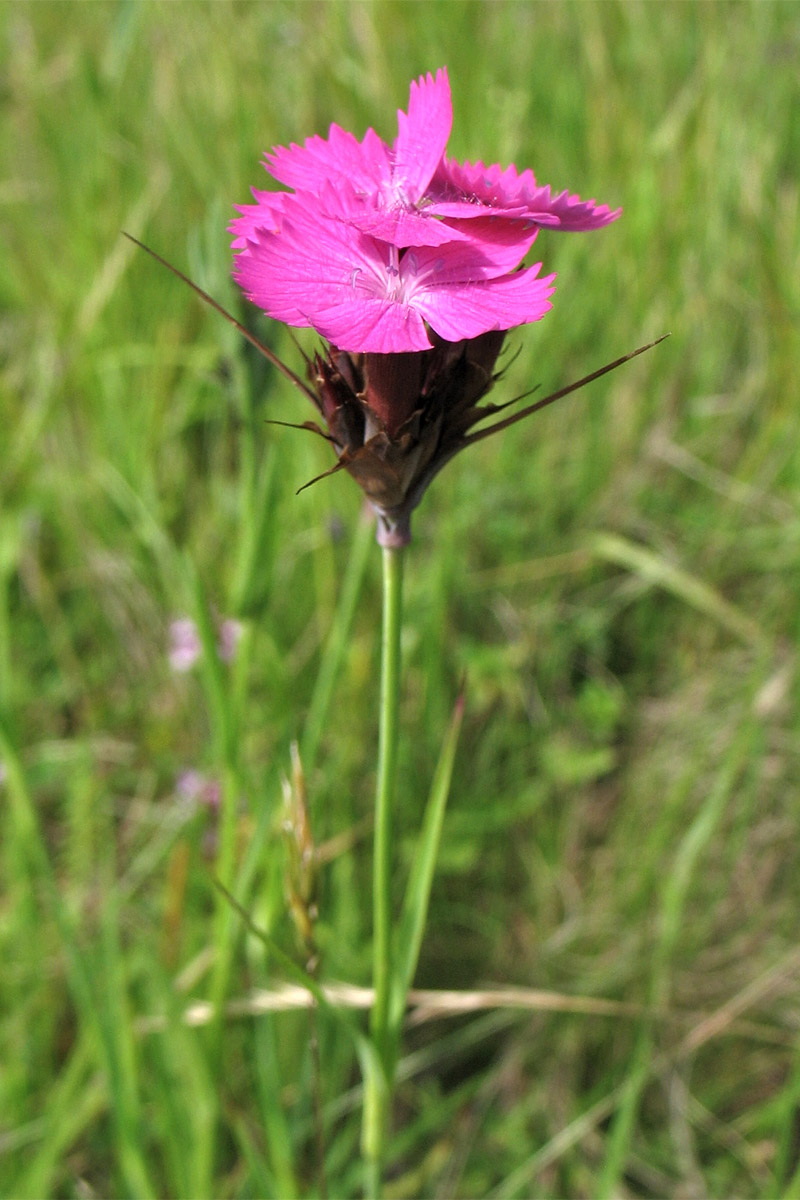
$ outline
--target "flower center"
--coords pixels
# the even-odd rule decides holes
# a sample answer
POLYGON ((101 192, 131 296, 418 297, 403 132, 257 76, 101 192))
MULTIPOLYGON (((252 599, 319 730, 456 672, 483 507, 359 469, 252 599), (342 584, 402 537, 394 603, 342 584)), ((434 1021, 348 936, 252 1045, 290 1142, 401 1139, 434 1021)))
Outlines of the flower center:
MULTIPOLYGON (((400 253, 397 247, 389 246, 389 260, 386 266, 386 298, 392 300, 399 301, 403 299, 404 287, 400 264, 400 253)), ((403 275, 405 272, 405 260, 403 266, 403 275)))

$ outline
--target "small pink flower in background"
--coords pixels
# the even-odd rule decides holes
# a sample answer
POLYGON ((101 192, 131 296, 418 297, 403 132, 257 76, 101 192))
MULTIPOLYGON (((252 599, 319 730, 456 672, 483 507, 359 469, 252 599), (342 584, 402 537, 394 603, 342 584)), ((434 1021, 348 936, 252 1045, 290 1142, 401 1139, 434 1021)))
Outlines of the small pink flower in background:
POLYGON ((222 794, 221 786, 218 780, 209 777, 193 768, 182 771, 176 780, 175 787, 179 805, 188 819, 205 812, 206 818, 202 841, 202 850, 206 857, 213 858, 218 850, 218 830, 217 825, 222 794))
POLYGON ((2 786, 6 779, 6 769, 1 759, 0 761, 0 786, 2 786))
POLYGON ((189 618, 179 618, 171 622, 169 628, 169 644, 168 659, 172 670, 178 673, 187 673, 199 659, 202 651, 201 641, 195 622, 189 618))
MULTIPOLYGON (((178 673, 186 673, 196 664, 202 653, 202 644, 197 626, 193 619, 185 617, 173 620, 169 627, 169 641, 168 660, 172 670, 178 673)), ((243 630, 241 623, 231 618, 227 618, 220 622, 218 629, 218 655, 223 662, 230 663, 234 658, 243 630)))
POLYGON ((219 782, 206 776, 197 770, 191 768, 184 771, 179 775, 175 786, 177 794, 184 802, 193 807, 204 807, 215 813, 218 808, 221 796, 221 790, 219 782))

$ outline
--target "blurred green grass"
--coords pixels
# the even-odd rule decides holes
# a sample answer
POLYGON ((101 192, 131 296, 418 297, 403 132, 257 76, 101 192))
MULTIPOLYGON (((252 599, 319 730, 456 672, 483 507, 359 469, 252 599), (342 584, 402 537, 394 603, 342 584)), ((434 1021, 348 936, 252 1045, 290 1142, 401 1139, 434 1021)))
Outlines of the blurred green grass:
MULTIPOLYGON (((555 388, 669 328, 673 337, 652 353, 451 464, 422 503, 408 573, 399 861, 406 862, 459 678, 468 676, 467 712, 417 985, 466 988, 515 984, 672 1009, 675 1019, 504 1011, 409 1027, 390 1168, 395 1196, 800 1196, 797 1058, 800 732, 797 719, 800 235, 800 17, 794 4, 220 3, 5 4, 0 82, 0 759, 3 768, 0 927, 0 1193, 17 1196, 279 1196, 314 1193, 307 1017, 289 1013, 187 1029, 180 1014, 193 998, 238 997, 281 976, 214 893, 211 872, 221 870, 259 924, 293 950, 284 899, 278 784, 294 737, 305 746, 315 837, 328 848, 321 900, 322 978, 369 981, 369 817, 375 752, 379 569, 354 486, 340 475, 296 496, 296 488, 330 464, 323 444, 265 421, 306 419, 299 398, 187 290, 119 236, 123 227, 164 253, 296 363, 292 339, 245 309, 231 282, 226 220, 262 176, 262 152, 338 124, 391 136, 411 78, 447 62, 454 91, 453 155, 532 166, 540 179, 625 208, 620 223, 587 238, 543 234, 536 246, 559 280, 552 314, 512 336, 505 392, 555 388), (206 620, 204 667, 177 677, 167 665, 168 623, 184 613, 206 620), (225 615, 242 621, 245 640, 229 669, 213 654, 214 622, 225 615), (221 787, 222 809, 180 799, 178 781, 191 768, 221 787), (348 639, 337 646, 337 607, 354 610, 348 639), (166 1031, 142 1035, 139 1019, 165 1014, 166 1031)), ((330 1185, 335 1196, 358 1193, 358 1074, 351 1048, 323 1016, 320 1025, 330 1185)))

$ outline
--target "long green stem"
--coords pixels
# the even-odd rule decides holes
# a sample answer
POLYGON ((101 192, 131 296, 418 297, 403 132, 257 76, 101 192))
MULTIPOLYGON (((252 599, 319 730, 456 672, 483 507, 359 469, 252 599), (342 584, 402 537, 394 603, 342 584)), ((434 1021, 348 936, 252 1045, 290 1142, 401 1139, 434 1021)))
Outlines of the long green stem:
POLYGON ((402 598, 402 549, 384 547, 383 552, 383 622, 378 775, 375 808, 373 899, 374 928, 373 937, 375 1003, 372 1016, 372 1032, 379 1054, 384 1054, 388 1024, 392 921, 391 906, 391 845, 397 751, 400 668, 400 645, 402 598))
POLYGON ((381 1190, 381 1171, 391 1095, 394 1058, 390 1026, 390 1004, 392 977, 392 936, 391 869, 392 827, 397 754, 400 677, 400 636, 401 632, 403 547, 383 547, 383 615, 378 777, 375 806, 373 886, 373 983, 375 995, 371 1021, 371 1033, 377 1061, 365 1080, 364 1146, 366 1175, 365 1182, 368 1200, 376 1200, 381 1190))

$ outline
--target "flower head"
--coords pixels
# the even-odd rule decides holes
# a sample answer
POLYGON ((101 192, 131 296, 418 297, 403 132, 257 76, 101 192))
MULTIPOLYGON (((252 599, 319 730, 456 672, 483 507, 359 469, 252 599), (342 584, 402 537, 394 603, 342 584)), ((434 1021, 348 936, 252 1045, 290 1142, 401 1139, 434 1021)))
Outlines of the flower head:
MULTIPOLYGON (((172 670, 177 673, 185 673, 191 670, 202 655, 203 647, 200 632, 195 621, 190 617, 179 617, 170 622, 169 631, 168 661, 172 670)), ((223 662, 230 663, 235 657, 237 647, 243 631, 241 623, 231 618, 226 618, 218 623, 218 655, 223 662)))
POLYGON ((481 227, 477 241, 458 240, 435 246, 399 247, 353 227, 346 219, 356 202, 345 186, 338 195, 327 185, 318 197, 302 192, 285 199, 279 232, 256 229, 244 252, 236 258, 235 274, 246 295, 271 316, 294 326, 312 327, 340 349, 357 352, 393 353, 431 349, 433 344, 426 327, 452 342, 536 320, 549 310, 554 275, 538 278, 541 265, 515 270, 537 233, 534 227, 524 233, 514 228, 481 227))
POLYGON ((218 811, 221 797, 221 787, 218 781, 210 778, 193 768, 187 768, 180 773, 176 781, 175 790, 183 802, 192 807, 205 807, 212 811, 218 811))
POLYGON ((407 112, 398 111, 398 133, 390 147, 370 128, 362 139, 332 124, 327 138, 311 137, 302 146, 276 147, 264 159, 268 172, 291 192, 254 191, 255 204, 242 206, 230 227, 236 252, 234 275, 248 298, 272 317, 290 325, 315 329, 330 345, 308 361, 311 394, 326 424, 321 432, 334 446, 339 462, 357 480, 378 514, 379 540, 388 545, 409 540, 409 516, 434 474, 470 440, 469 429, 495 409, 477 406, 496 379, 494 368, 507 330, 540 319, 551 307, 554 275, 540 275, 542 264, 523 265, 540 229, 594 230, 616 219, 620 211, 538 184, 531 170, 452 162, 445 153, 453 121, 448 75, 445 68, 411 83, 407 112))
POLYGON ((168 658, 171 669, 178 673, 188 672, 200 658, 202 650, 199 632, 195 623, 190 617, 176 619, 171 622, 169 628, 169 641, 168 658))

